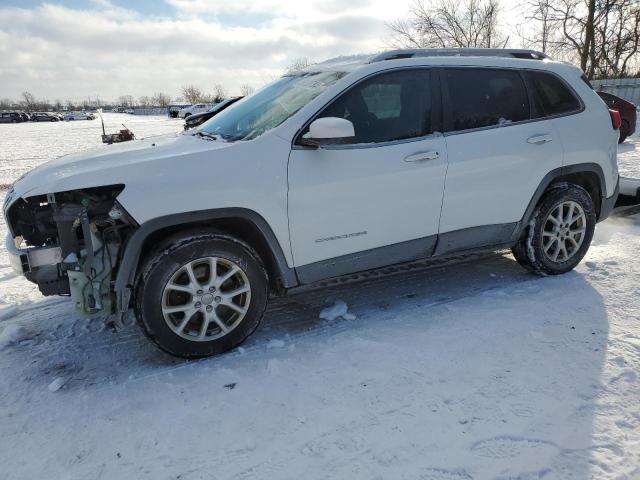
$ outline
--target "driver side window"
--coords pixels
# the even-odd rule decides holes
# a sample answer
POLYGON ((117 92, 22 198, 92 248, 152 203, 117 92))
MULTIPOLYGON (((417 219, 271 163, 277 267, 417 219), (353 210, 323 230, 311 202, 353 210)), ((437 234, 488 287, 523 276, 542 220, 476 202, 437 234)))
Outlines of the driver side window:
POLYGON ((347 119, 353 123, 355 135, 349 144, 377 143, 421 137, 432 133, 432 114, 430 72, 426 69, 410 69, 379 74, 358 84, 340 96, 321 113, 317 118, 334 117, 347 119))

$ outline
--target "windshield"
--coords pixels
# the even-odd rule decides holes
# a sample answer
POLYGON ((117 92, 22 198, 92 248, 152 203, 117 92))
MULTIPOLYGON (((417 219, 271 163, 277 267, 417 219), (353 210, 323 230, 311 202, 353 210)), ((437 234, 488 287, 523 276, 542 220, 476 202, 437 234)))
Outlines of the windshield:
POLYGON ((340 72, 311 72, 300 74, 285 76, 245 99, 230 107, 203 124, 199 131, 208 136, 219 136, 228 141, 247 140, 254 139, 269 130, 275 128, 311 101, 346 74, 340 72))

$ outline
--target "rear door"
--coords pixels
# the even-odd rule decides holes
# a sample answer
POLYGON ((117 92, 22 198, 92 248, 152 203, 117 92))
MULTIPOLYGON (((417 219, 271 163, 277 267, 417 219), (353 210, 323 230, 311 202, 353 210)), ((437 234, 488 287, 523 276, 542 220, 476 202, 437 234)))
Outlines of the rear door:
POLYGON ((440 228, 441 237, 436 254, 499 244, 509 241, 542 179, 549 171, 562 166, 562 146, 556 130, 549 120, 535 118, 523 75, 516 69, 459 67, 442 69, 443 90, 445 99, 445 133, 449 162, 440 228))
POLYGON ((354 125, 356 136, 347 144, 335 144, 316 149, 294 145, 289 161, 289 193, 288 197, 291 245, 298 274, 303 282, 432 255, 438 230, 447 162, 444 138, 440 132, 440 97, 430 69, 415 68, 383 72, 358 83, 327 106, 317 117, 337 117, 349 119, 354 125))
POLYGON ((618 132, 612 131, 610 118, 604 106, 600 105, 596 108, 586 109, 582 101, 570 85, 560 77, 550 72, 536 71, 531 71, 526 74, 539 99, 540 109, 547 119, 552 123, 562 139, 564 166, 589 163, 596 164, 601 166, 609 187, 607 192, 603 192, 607 197, 613 194, 618 173, 615 160, 617 153, 618 132))

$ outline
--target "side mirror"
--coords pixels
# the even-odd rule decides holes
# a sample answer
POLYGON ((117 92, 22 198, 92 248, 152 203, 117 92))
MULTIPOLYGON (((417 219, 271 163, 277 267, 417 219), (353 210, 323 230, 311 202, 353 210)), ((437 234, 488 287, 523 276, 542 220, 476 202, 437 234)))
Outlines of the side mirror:
POLYGON ((309 132, 301 138, 301 144, 307 146, 314 146, 316 147, 327 144, 335 144, 346 143, 347 140, 355 136, 355 130, 352 122, 343 118, 331 117, 315 119, 309 126, 309 132))

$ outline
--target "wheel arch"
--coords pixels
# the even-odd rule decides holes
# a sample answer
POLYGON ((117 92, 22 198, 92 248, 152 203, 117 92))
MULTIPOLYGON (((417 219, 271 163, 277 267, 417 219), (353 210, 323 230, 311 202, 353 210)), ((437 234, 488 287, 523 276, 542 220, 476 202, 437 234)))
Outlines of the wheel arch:
POLYGON ((118 309, 121 314, 129 308, 132 290, 141 264, 149 247, 180 231, 197 227, 212 227, 246 242, 259 254, 264 263, 269 275, 271 290, 279 290, 293 287, 299 284, 294 269, 288 266, 283 250, 271 228, 263 217, 254 211, 242 208, 225 208, 176 214, 155 218, 142 224, 135 232, 126 245, 121 264, 116 276, 115 287, 118 309))
POLYGON ((584 163, 561 167, 553 170, 546 174, 540 183, 533 196, 521 220, 518 224, 518 228, 514 231, 513 240, 517 240, 521 236, 533 214, 537 206, 539 205, 547 191, 555 186, 566 183, 577 185, 585 189, 590 195, 594 203, 596 210, 596 216, 598 221, 603 220, 608 216, 610 212, 604 211, 603 207, 606 196, 606 186, 604 174, 601 166, 596 163, 584 163))

